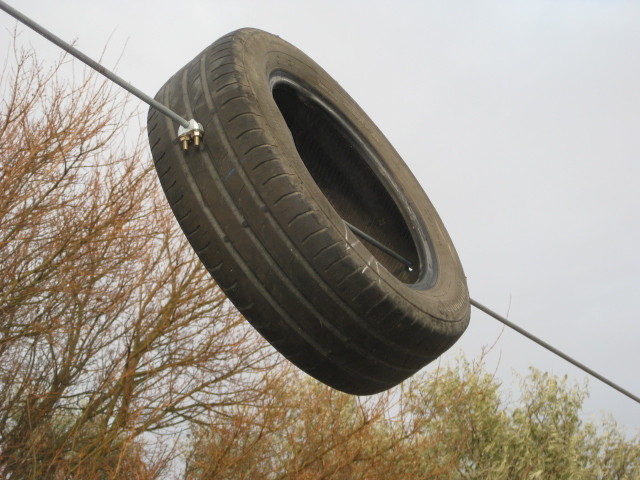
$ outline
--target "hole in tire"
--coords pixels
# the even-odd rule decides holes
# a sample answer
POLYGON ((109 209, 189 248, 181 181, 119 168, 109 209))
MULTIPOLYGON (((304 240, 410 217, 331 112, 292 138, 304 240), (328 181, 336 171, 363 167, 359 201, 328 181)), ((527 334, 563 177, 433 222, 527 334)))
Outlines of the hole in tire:
POLYGON ((410 267, 363 239, 359 240, 383 266, 402 282, 411 284, 419 280, 421 272, 418 252, 408 226, 398 206, 381 181, 371 168, 371 160, 361 136, 343 120, 313 93, 288 78, 274 81, 272 88, 273 97, 292 135, 297 150, 306 168, 324 195, 339 215, 347 222, 367 234, 411 263, 410 267))

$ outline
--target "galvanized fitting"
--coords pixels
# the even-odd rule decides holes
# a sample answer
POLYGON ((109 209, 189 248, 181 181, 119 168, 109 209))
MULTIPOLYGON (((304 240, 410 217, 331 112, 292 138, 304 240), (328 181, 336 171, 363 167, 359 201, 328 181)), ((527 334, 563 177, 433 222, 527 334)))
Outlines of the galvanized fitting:
POLYGON ((191 119, 187 127, 180 126, 178 130, 178 139, 182 144, 183 150, 188 150, 190 143, 193 142, 195 146, 199 146, 204 132, 201 124, 195 121, 195 119, 191 119))

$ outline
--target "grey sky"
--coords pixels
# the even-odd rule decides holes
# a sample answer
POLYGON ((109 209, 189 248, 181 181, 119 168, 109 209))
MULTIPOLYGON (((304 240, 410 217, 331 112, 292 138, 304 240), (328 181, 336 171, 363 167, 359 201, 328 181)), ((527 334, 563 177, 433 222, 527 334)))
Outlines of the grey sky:
MULTIPOLYGON (((151 95, 181 66, 226 32, 245 26, 257 27, 281 36, 306 52, 336 78, 374 120, 405 159, 440 213, 461 257, 473 297, 636 393, 640 395, 640 196, 637 185, 640 174, 640 2, 615 0, 494 1, 298 1, 87 2, 34 0, 12 4, 88 54, 98 58, 108 42, 105 63, 111 67, 124 50, 116 72, 151 95)), ((512 371, 524 373, 529 365, 583 382, 587 375, 511 331, 504 331, 487 359, 487 366, 509 385, 512 371)), ((607 409, 631 432, 640 428, 640 405, 594 380, 589 380, 591 397, 586 406, 587 416, 607 409)), ((461 350, 469 359, 479 358, 483 347, 494 343, 502 330, 497 322, 474 310, 469 330, 443 361, 452 360, 461 350)), ((58 57, 58 50, 22 27, 20 41, 33 45, 43 58, 58 57)), ((0 54, 5 57, 14 20, 1 13, 0 54)))

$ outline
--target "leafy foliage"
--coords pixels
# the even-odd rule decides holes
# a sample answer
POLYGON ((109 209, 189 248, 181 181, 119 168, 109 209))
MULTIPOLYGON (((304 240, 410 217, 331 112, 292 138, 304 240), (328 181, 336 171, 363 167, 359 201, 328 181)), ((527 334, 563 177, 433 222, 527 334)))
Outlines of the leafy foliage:
POLYGON ((194 438, 189 451, 187 478, 324 479, 432 478, 437 479, 640 479, 640 438, 626 439, 615 424, 610 422, 597 426, 581 421, 579 413, 587 393, 585 388, 569 387, 566 381, 532 369, 522 383, 522 399, 512 407, 503 405, 500 384, 478 366, 462 361, 433 375, 418 374, 396 391, 364 399, 334 391, 293 371, 287 371, 271 382, 257 406, 230 409, 229 416, 211 418, 207 425, 194 428, 194 438))

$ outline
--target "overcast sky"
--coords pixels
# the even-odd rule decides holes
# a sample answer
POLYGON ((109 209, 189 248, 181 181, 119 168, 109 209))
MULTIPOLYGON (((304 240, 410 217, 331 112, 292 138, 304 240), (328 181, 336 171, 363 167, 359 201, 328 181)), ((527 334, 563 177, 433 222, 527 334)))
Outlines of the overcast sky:
MULTIPOLYGON (((8 2, 90 56, 99 57, 108 43, 105 62, 110 69, 122 53, 116 72, 152 96, 172 74, 220 36, 246 25, 275 33, 313 57, 349 92, 385 133, 408 164, 435 205, 453 239, 467 275, 471 296, 640 396, 640 386, 640 102, 640 2, 615 0, 484 1, 242 1, 75 1, 77 0, 8 2)), ((479 312, 474 309, 470 329, 442 361, 451 361, 462 352, 470 359, 479 358, 484 348, 497 342, 487 359, 487 366, 507 385, 513 384, 512 372, 525 373, 530 365, 583 384, 587 375, 479 312)), ((640 405, 596 380, 589 379, 591 398, 586 402, 585 416, 597 418, 602 411, 611 412, 630 434, 640 429, 640 405)), ((33 46, 45 60, 59 56, 59 51, 23 26, 19 42, 33 46)), ((0 11, 0 55, 5 58, 15 21, 0 11)))

